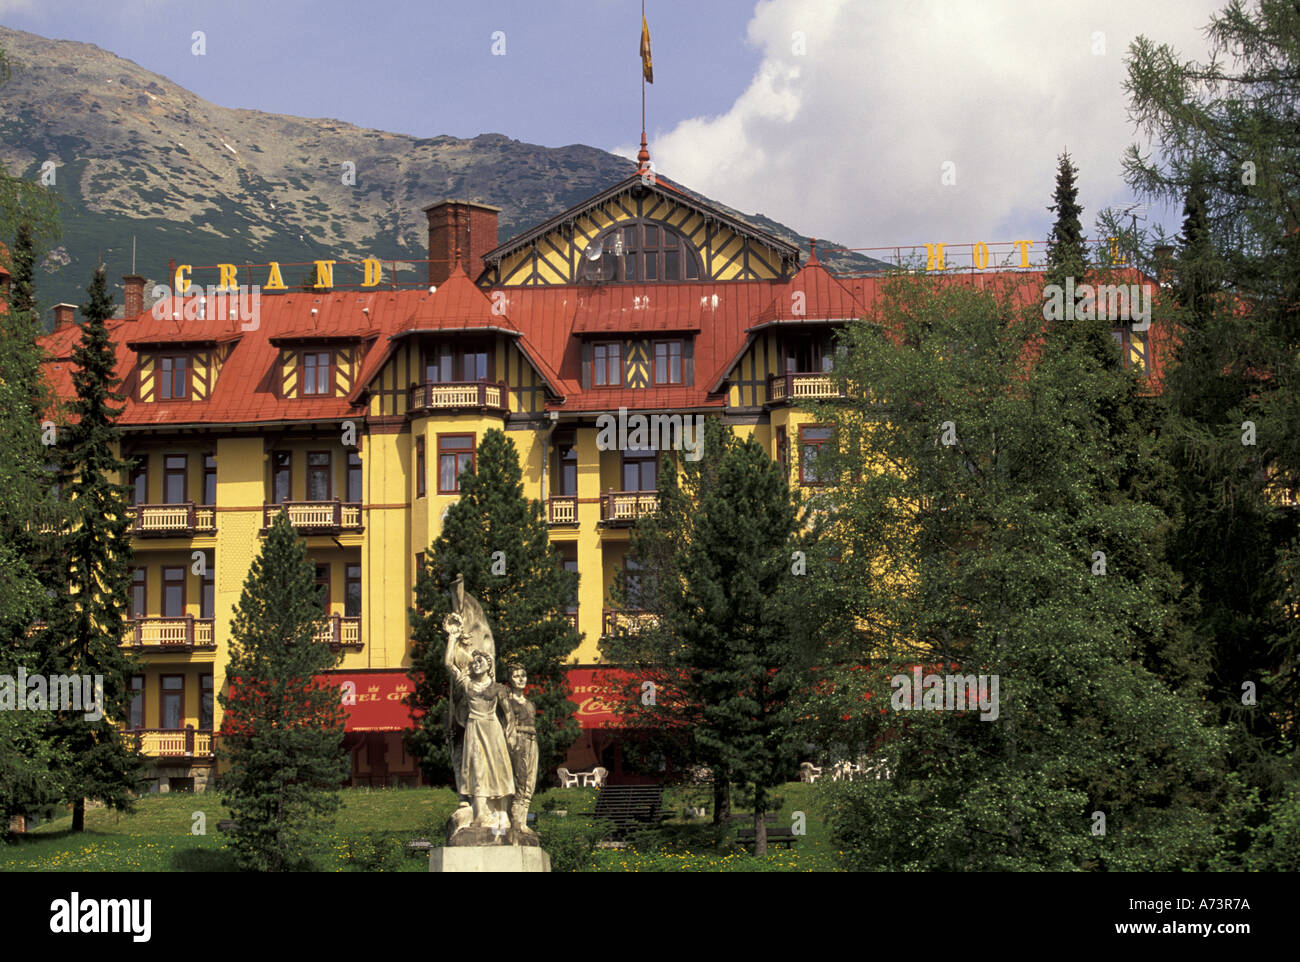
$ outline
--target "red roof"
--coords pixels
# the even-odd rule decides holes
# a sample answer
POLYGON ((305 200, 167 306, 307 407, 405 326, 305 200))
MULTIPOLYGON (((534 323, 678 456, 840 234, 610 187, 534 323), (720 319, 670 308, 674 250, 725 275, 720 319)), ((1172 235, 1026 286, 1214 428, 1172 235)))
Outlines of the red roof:
MULTIPOLYGON (((129 399, 119 423, 126 425, 215 423, 228 424, 364 417, 364 390, 401 338, 425 331, 494 330, 509 334, 550 386, 549 408, 566 411, 681 410, 722 407, 726 399, 717 392, 758 328, 774 324, 818 323, 862 316, 879 300, 879 277, 835 278, 813 259, 788 281, 744 281, 709 283, 550 286, 480 289, 458 267, 433 295, 424 290, 263 294, 256 325, 245 331, 239 319, 157 320, 147 310, 140 318, 110 321, 110 335, 117 345, 118 375, 129 389, 139 349, 171 343, 235 341, 208 401, 140 403, 129 399), (641 389, 582 389, 582 340, 595 334, 636 335, 694 331, 694 385, 641 389), (277 391, 278 343, 313 339, 361 339, 365 351, 358 386, 350 398, 280 398, 277 391), (801 315, 793 310, 795 292, 804 294, 801 315)), ((53 357, 45 366, 53 388, 60 396, 72 397, 71 365, 67 363, 81 332, 75 324, 40 340, 53 357)), ((1042 273, 975 274, 952 272, 944 281, 986 288, 1009 283, 1023 303, 1042 303, 1042 273)), ((1158 325, 1151 327, 1153 388, 1158 386, 1169 332, 1158 325)), ((1155 283, 1131 269, 1115 279, 1119 282, 1155 283)))

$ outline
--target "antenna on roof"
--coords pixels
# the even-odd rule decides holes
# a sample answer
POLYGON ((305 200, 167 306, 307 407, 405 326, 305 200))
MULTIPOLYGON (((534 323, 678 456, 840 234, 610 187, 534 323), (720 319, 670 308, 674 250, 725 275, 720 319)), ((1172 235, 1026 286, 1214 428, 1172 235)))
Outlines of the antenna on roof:
POLYGON ((136 271, 136 237, 133 233, 132 244, 132 264, 131 273, 134 275, 136 271))

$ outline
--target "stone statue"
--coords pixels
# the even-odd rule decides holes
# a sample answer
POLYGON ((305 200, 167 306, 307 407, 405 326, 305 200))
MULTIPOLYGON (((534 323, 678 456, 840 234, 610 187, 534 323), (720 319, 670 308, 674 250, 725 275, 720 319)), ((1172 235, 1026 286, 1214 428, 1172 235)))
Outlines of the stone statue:
POLYGON ((525 696, 528 675, 522 665, 514 664, 510 666, 511 688, 506 700, 508 716, 507 739, 510 748, 515 788, 514 800, 511 805, 511 822, 517 838, 536 837, 536 833, 527 827, 527 816, 537 777, 538 757, 535 720, 536 708, 525 696))
POLYGON ((464 592, 463 577, 458 576, 452 590, 453 611, 442 622, 448 636, 444 662, 451 680, 451 694, 446 722, 452 766, 460 803, 448 822, 447 845, 454 846, 515 844, 538 845, 537 836, 523 824, 536 779, 537 757, 533 706, 522 697, 527 675, 522 675, 517 694, 494 680, 495 645, 490 626, 477 600, 464 592), (516 771, 527 779, 517 798, 516 771), (522 802, 521 814, 511 821, 518 802, 522 802))

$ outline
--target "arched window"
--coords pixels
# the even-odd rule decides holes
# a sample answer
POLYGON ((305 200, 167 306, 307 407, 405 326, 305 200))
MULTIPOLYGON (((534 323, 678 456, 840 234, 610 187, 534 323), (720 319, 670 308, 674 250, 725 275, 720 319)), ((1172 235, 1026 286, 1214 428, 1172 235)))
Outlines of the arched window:
POLYGON ((668 281, 697 280, 701 277, 700 263, 695 250, 681 233, 659 222, 638 220, 619 224, 606 230, 592 242, 592 249, 600 249, 599 259, 587 259, 585 279, 637 283, 668 281))

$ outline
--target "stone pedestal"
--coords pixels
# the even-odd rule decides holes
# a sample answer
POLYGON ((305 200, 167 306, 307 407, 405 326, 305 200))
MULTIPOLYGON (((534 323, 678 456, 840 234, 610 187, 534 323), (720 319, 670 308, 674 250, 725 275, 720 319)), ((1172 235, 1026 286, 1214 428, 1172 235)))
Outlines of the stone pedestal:
POLYGON ((429 854, 429 872, 551 872, 549 855, 539 847, 507 845, 463 845, 452 847, 435 848, 429 854))

